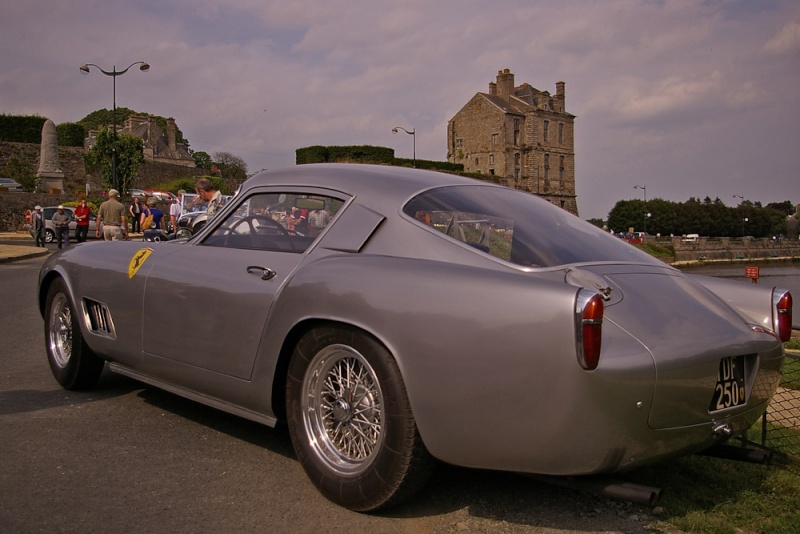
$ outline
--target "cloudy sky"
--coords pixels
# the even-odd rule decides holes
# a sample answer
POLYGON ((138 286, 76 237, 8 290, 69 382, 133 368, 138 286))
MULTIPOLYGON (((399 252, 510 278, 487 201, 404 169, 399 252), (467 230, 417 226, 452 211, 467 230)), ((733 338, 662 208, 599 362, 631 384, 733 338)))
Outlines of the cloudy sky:
POLYGON ((79 65, 92 62, 109 71, 144 59, 152 66, 146 74, 134 69, 117 79, 117 106, 175 118, 193 150, 230 152, 244 159, 250 172, 294 165, 294 149, 311 145, 369 144, 394 148, 398 157, 412 157, 412 136, 390 132, 395 125, 416 130, 416 154, 419 159, 445 160, 447 122, 476 92, 486 92, 500 69, 510 68, 517 81, 554 93, 557 80, 566 82, 567 111, 576 115, 577 190, 580 216, 604 218, 617 200, 642 198, 641 184, 650 198, 684 201, 691 197, 718 197, 729 206, 738 204, 737 194, 754 201, 800 201, 800 4, 797 0, 561 0, 557 2, 532 0, 136 0, 0 0, 0 113, 41 115, 57 123, 77 121, 94 110, 112 107, 112 79, 95 70, 88 76, 79 73, 79 65))

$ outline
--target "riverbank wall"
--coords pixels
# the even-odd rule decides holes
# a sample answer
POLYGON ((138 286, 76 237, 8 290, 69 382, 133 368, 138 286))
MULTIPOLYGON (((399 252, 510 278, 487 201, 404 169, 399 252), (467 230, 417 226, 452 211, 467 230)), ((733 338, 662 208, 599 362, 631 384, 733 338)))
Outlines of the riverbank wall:
POLYGON ((647 236, 644 241, 645 246, 650 244, 674 250, 673 263, 690 262, 744 262, 757 259, 764 260, 771 260, 800 261, 800 240, 760 238, 735 238, 725 237, 717 238, 699 237, 690 241, 680 237, 658 238, 647 236))

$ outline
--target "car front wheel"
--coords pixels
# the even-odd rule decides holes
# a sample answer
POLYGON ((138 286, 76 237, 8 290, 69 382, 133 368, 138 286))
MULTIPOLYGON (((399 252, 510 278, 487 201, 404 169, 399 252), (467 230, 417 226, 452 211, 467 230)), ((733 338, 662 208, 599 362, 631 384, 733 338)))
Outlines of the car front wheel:
POLYGON ((66 389, 86 389, 95 385, 103 369, 104 361, 96 356, 87 345, 81 333, 78 317, 74 308, 63 280, 59 279, 52 283, 48 291, 45 312, 45 333, 46 349, 51 370, 58 383, 66 389))
POLYGON ((53 230, 49 229, 45 229, 45 233, 44 235, 46 244, 47 243, 53 243, 55 240, 55 234, 53 230))
POLYGON ((318 327, 309 331, 300 340, 291 359, 287 384, 287 411, 290 433, 296 453, 308 476, 328 499, 351 510, 365 512, 393 506, 413 496, 424 486, 430 476, 434 463, 420 437, 397 364, 385 348, 373 338, 353 328, 318 327))

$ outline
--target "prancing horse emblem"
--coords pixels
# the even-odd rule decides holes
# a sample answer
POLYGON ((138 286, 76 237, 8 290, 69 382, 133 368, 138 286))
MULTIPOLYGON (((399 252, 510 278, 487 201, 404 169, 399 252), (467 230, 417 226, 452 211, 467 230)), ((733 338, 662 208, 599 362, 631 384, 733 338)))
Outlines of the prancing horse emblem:
POLYGON ((149 256, 153 252, 153 248, 143 248, 138 250, 131 260, 129 264, 128 271, 129 278, 133 277, 149 256))

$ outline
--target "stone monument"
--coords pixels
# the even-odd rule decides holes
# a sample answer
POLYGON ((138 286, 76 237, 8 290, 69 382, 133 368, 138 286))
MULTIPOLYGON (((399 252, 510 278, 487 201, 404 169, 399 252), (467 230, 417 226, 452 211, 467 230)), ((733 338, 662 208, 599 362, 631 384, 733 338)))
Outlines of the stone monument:
POLYGON ((60 166, 59 160, 57 136, 55 124, 48 118, 44 124, 42 131, 39 167, 36 176, 38 179, 38 189, 43 191, 54 192, 63 192, 64 188, 64 173, 60 166))

